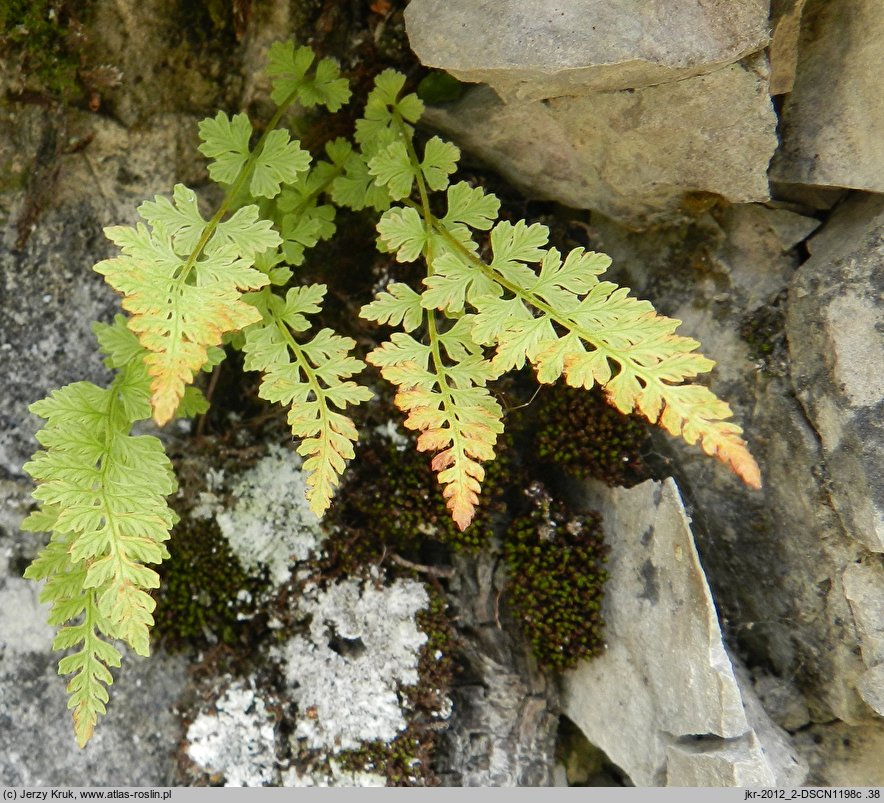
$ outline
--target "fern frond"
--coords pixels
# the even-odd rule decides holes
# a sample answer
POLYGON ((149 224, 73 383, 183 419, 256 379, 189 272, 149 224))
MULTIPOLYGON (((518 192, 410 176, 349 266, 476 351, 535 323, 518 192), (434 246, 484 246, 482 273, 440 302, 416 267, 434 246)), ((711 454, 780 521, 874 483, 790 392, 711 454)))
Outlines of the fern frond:
MULTIPOLYGON (((434 312, 424 311, 429 341, 426 346, 405 332, 394 333, 389 341, 373 351, 366 358, 368 362, 380 368, 384 378, 397 386, 396 405, 407 414, 405 426, 419 432, 417 449, 434 453, 431 466, 437 473, 447 505, 458 527, 463 531, 473 519, 485 471, 481 464, 494 458, 494 443, 503 430, 502 409, 484 385, 497 375, 490 363, 483 358, 481 348, 472 341, 464 319, 457 321, 445 332, 438 332, 434 312)), ((399 315, 415 323, 416 302, 397 285, 361 310, 362 317, 382 323, 399 315)))
POLYGON ((145 359, 151 376, 153 415, 159 425, 171 419, 195 373, 208 361, 211 348, 219 346, 225 333, 242 329, 260 318, 254 308, 242 301, 242 291, 258 289, 269 282, 268 276, 252 267, 257 253, 280 245, 280 237, 266 221, 259 220, 257 206, 244 207, 228 220, 200 225, 195 193, 179 185, 172 203, 161 199, 141 205, 140 211, 150 226, 108 227, 104 232, 122 251, 120 256, 96 264, 95 270, 104 275, 109 284, 124 295, 122 305, 132 316, 128 324, 148 353, 145 359))
MULTIPOLYGON (((119 652, 99 636, 126 641, 138 654, 149 655, 149 629, 155 604, 147 590, 158 587, 159 576, 144 564, 158 564, 169 555, 164 544, 177 517, 164 500, 177 487, 171 467, 158 438, 130 435, 132 422, 151 416, 148 395, 149 378, 144 363, 137 359, 129 361, 108 389, 86 382, 70 384, 31 406, 30 410, 47 421, 36 437, 43 447, 23 468, 38 483, 34 496, 42 505, 22 523, 22 530, 53 532, 50 542, 25 572, 26 578, 47 580, 40 598, 53 604, 49 623, 63 626, 54 642, 57 650, 81 644, 81 649, 59 662, 59 674, 75 674, 68 687, 78 741, 85 745, 108 698, 106 687, 113 681, 107 666, 119 666, 119 652)), ((104 342, 113 342, 120 360, 127 348, 120 332, 106 337, 104 342)))
POLYGON ((284 301, 267 290, 249 297, 262 316, 262 321, 245 330, 245 369, 263 372, 259 395, 266 400, 291 407, 287 420, 295 437, 303 439, 297 450, 304 458, 303 470, 307 473, 308 503, 318 517, 328 508, 347 460, 354 456, 353 445, 359 435, 350 417, 338 411, 370 399, 372 392, 348 379, 363 369, 365 364, 349 354, 356 341, 338 335, 329 329, 321 329, 309 342, 299 343, 291 333, 305 331, 310 327, 306 316, 318 312, 326 291, 324 284, 289 289, 284 301))
POLYGON ((316 56, 311 49, 305 46, 295 47, 292 41, 274 43, 269 50, 267 73, 272 79, 271 99, 278 105, 282 105, 286 99, 295 94, 302 105, 306 107, 322 105, 332 112, 338 111, 349 99, 351 94, 347 80, 341 77, 339 67, 333 59, 323 58, 316 65, 313 75, 308 74, 316 56))
MULTIPOLYGON (((598 278, 610 264, 609 257, 575 248, 564 260, 556 249, 547 249, 548 231, 544 225, 500 222, 491 231, 492 260, 488 265, 462 244, 462 232, 453 233, 447 220, 432 219, 434 230, 445 241, 444 258, 436 259, 422 302, 429 307, 457 313, 466 299, 476 311, 468 317, 475 342, 495 347, 494 368, 501 372, 532 363, 541 382, 550 383, 562 375, 569 385, 590 389, 595 383, 603 387, 609 401, 625 414, 635 411, 691 444, 699 442, 706 453, 718 458, 752 487, 760 487, 760 474, 737 425, 725 420, 733 416, 729 406, 704 387, 682 384, 701 373, 710 371, 715 363, 695 351, 699 342, 673 333, 681 322, 657 314, 650 303, 629 296, 629 290, 598 278)), ((393 246, 406 235, 397 230, 387 243, 393 246)))

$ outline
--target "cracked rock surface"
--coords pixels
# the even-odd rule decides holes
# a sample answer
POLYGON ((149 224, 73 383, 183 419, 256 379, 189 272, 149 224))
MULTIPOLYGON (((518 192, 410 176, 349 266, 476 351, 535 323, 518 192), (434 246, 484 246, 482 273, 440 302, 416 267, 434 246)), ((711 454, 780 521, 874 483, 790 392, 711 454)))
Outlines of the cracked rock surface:
POLYGON ((714 603, 699 560, 677 486, 671 479, 661 484, 649 481, 629 490, 592 487, 589 493, 593 506, 603 510, 605 529, 611 542, 609 591, 606 598, 607 652, 564 675, 563 712, 639 786, 667 785, 671 786, 798 785, 805 779, 807 767, 787 745, 787 739, 757 706, 754 718, 764 725, 757 729, 747 720, 746 699, 752 687, 741 689, 724 646, 714 603))

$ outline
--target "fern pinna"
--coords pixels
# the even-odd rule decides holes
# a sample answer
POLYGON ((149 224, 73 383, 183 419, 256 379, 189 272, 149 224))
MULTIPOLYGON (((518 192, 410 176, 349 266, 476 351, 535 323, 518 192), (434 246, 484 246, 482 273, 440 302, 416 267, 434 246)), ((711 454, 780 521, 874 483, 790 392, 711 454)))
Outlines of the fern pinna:
POLYGON ((455 522, 463 529, 473 516, 483 475, 480 463, 492 458, 496 437, 502 429, 502 412, 485 388, 487 381, 530 362, 541 384, 563 377, 569 385, 589 389, 596 383, 605 389, 609 401, 625 414, 635 411, 723 461, 752 487, 760 487, 760 473, 727 406, 703 386, 683 384, 715 364, 696 352, 696 340, 673 334, 680 322, 656 314, 650 303, 628 296, 628 290, 598 278, 610 264, 609 257, 577 248, 564 258, 555 248, 547 248, 548 230, 540 224, 497 222, 498 199, 464 183, 448 186, 459 155, 456 147, 433 136, 425 145, 422 158, 416 153, 412 125, 418 100, 410 95, 400 100, 401 77, 382 75, 369 105, 376 109, 366 140, 369 172, 401 205, 386 209, 378 224, 381 242, 401 263, 423 258, 428 269, 421 294, 396 282, 362 310, 364 318, 403 326, 407 332, 422 327, 424 341, 402 332, 367 356, 398 389, 397 403, 408 415, 406 425, 421 432, 417 448, 437 453, 433 461, 455 522), (482 260, 471 230, 490 230, 491 260, 482 260), (439 218, 430 210, 429 190, 446 190, 446 212, 439 218))
POLYGON ((196 192, 182 185, 138 207, 142 223, 105 230, 120 252, 95 267, 121 295, 125 316, 95 327, 108 366, 118 372, 108 388, 75 382, 31 407, 47 423, 37 436, 43 447, 25 467, 38 484, 35 496, 40 505, 23 526, 52 533, 49 543, 26 572, 29 578, 46 581, 42 598, 52 604, 50 622, 60 626, 55 648, 75 650, 59 662, 60 674, 74 674, 68 686, 78 742, 85 745, 108 699, 109 669, 121 663, 115 639, 146 655, 158 576, 149 566, 161 562, 175 515, 165 502, 176 482, 158 439, 130 433, 134 422, 150 418, 157 424, 207 411, 208 402, 191 382, 224 358, 223 345, 243 350, 246 369, 261 372, 260 397, 284 405, 307 479, 308 502, 318 516, 328 508, 359 433, 347 409, 369 399, 372 392, 352 379, 365 367, 352 353, 356 342, 325 327, 310 335, 310 317, 321 312, 326 285, 292 283, 306 249, 335 234, 335 206, 378 212, 378 247, 404 263, 422 260, 427 269, 420 288, 393 279, 360 313, 365 319, 400 329, 365 357, 398 389, 395 399, 431 460, 453 519, 462 530, 470 524, 505 416, 487 383, 530 362, 542 384, 563 377, 573 387, 601 386, 617 409, 642 415, 723 461, 752 487, 760 486, 759 473, 727 405, 702 386, 685 383, 714 364, 696 352, 697 341, 674 334, 679 322, 656 314, 650 304, 599 278, 611 260, 579 248, 564 256, 548 245, 548 229, 538 224, 498 222, 499 200, 464 182, 449 184, 460 155, 457 147, 434 136, 418 147, 414 128, 424 108, 420 99, 404 92, 405 78, 392 70, 379 74, 351 142, 331 140, 317 161, 279 126, 294 103, 337 111, 350 96, 333 60, 317 60, 310 49, 279 42, 271 48, 268 69, 277 110, 257 139, 247 115, 221 113, 200 123, 201 151, 209 160, 209 176, 227 190, 215 213, 205 218, 196 192), (482 257, 475 232, 488 232, 490 259, 482 257), (433 213, 432 193, 444 193, 444 214, 433 213))

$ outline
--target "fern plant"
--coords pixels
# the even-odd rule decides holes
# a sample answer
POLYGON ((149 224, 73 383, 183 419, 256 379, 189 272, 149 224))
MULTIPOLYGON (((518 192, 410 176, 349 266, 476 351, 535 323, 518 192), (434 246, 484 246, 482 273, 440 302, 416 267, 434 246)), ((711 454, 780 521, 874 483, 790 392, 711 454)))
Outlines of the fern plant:
POLYGON ((279 42, 270 49, 268 70, 276 112, 258 136, 246 114, 219 113, 198 127, 210 177, 227 191, 211 217, 204 216, 196 192, 182 185, 140 206, 141 224, 105 229, 120 253, 94 267, 123 298, 124 315, 95 329, 108 366, 118 373, 106 389, 82 381, 63 388, 30 408, 47 422, 37 437, 43 447, 24 468, 36 480, 39 508, 25 520, 24 529, 51 533, 50 541, 25 574, 46 582, 41 597, 52 604, 50 622, 60 626, 55 649, 76 648, 59 662, 59 674, 73 674, 68 689, 78 743, 87 743, 108 699, 109 667, 120 666, 119 640, 146 656, 158 577, 151 567, 168 556, 164 544, 177 517, 164 500, 177 486, 158 438, 132 434, 133 423, 151 417, 157 425, 207 411, 208 402, 191 382, 225 358, 224 344, 244 351, 246 370, 261 372, 260 397, 285 406, 307 479, 309 505, 320 517, 329 506, 359 433, 347 410, 371 398, 370 390, 352 379, 366 366, 352 354, 356 342, 325 328, 310 334, 310 317, 320 312, 327 287, 292 281, 306 249, 334 235, 336 206, 378 212, 378 247, 402 264, 420 260, 426 268, 421 288, 393 280, 360 310, 363 318, 398 329, 365 357, 397 390, 395 399, 408 427, 418 432, 417 449, 429 453, 451 515, 461 530, 473 519, 487 463, 505 423, 503 412, 487 383, 529 362, 542 384, 563 378, 573 387, 601 386, 618 410, 639 413, 727 464, 752 487, 760 487, 759 473, 727 405, 706 388, 686 381, 713 368, 694 340, 674 333, 679 321, 657 315, 651 305, 600 277, 611 262, 607 256, 578 248, 566 255, 548 246, 548 229, 536 223, 498 221, 499 200, 479 187, 450 182, 460 155, 457 147, 434 136, 420 148, 414 132, 424 106, 395 71, 380 73, 355 129, 354 144, 340 138, 325 145, 325 159, 315 161, 281 125, 293 104, 336 111, 350 98, 347 83, 332 60, 317 60, 310 49, 279 42), (483 257, 474 232, 488 232, 490 257, 483 257), (444 213, 434 213, 433 193, 444 194, 444 213))

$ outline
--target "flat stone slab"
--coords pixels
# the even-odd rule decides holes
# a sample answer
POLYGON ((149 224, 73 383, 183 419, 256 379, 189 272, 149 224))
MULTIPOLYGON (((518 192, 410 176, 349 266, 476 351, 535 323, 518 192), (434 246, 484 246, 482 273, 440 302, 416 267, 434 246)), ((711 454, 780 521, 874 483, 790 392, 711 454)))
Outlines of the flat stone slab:
MULTIPOLYGON (((878 0, 853 0, 848 7, 825 0, 809 0, 803 10, 794 85, 783 107, 782 146, 772 165, 771 179, 787 183, 856 188, 879 192, 884 191, 884 95, 881 90, 881 74, 884 63, 884 5, 878 0)), ((779 76, 776 89, 783 89, 779 76)))
MULTIPOLYGON (((638 785, 696 785, 725 786, 755 784, 772 785, 787 778, 800 784, 802 768, 769 721, 764 724, 770 749, 766 749, 749 720, 735 672, 723 645, 716 612, 677 487, 671 479, 661 483, 649 481, 630 489, 591 487, 592 504, 603 511, 606 536, 611 547, 605 606, 607 649, 601 657, 583 663, 564 676, 562 711, 638 785)), ((763 718, 759 704, 753 712, 753 718, 763 718)))
POLYGON ((797 395, 821 441, 835 508, 848 534, 874 552, 884 552, 884 428, 884 320, 884 198, 877 196, 857 196, 842 204, 819 233, 809 243, 811 258, 799 268, 790 288, 786 331, 792 363, 792 377, 797 395))
POLYGON ((411 46, 425 65, 442 68, 464 81, 489 83, 504 99, 528 100, 649 86, 707 73, 764 48, 768 44, 768 0, 727 0, 714 2, 657 0, 538 0, 527 4, 503 0, 413 0, 404 13, 411 46))
POLYGON ((713 73, 655 87, 525 103, 502 103, 488 87, 472 89, 458 103, 428 109, 423 120, 450 136, 456 143, 497 170, 508 180, 534 198, 554 200, 572 207, 594 209, 634 229, 691 217, 697 204, 719 195, 734 203, 768 200, 767 167, 777 145, 776 120, 768 92, 766 64, 762 57, 749 64, 734 64, 713 73))

